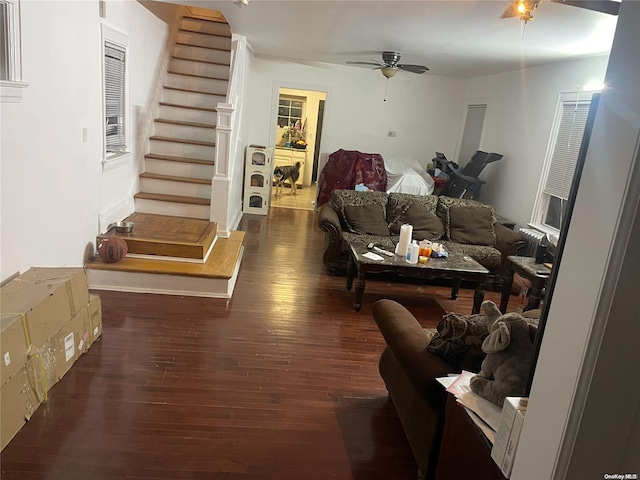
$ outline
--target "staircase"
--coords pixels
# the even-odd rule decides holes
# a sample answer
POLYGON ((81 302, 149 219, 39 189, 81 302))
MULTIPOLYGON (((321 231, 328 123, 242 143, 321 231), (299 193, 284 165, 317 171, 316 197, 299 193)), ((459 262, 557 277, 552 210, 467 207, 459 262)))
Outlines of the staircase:
MULTIPOLYGON (((217 238, 218 225, 211 221, 212 182, 216 173, 214 166, 217 113, 216 106, 222 102, 228 110, 227 97, 232 49, 230 28, 224 19, 209 15, 217 12, 185 6, 185 13, 181 18, 172 48, 161 100, 158 105, 158 116, 154 121, 154 133, 149 138, 149 152, 145 157, 145 170, 140 176, 140 192, 135 195, 135 212, 124 220, 135 224, 132 233, 121 234, 112 229, 104 235, 118 235, 127 243, 128 255, 117 263, 105 263, 99 256, 87 263, 87 275, 91 289, 221 298, 231 298, 243 255, 244 232, 231 231, 223 238, 217 238)), ((217 173, 220 177, 221 161, 217 173)), ((226 205, 218 205, 226 211, 226 205)))
POLYGON ((229 26, 224 20, 194 15, 182 17, 172 50, 162 97, 158 107, 159 114, 154 123, 154 135, 149 137, 150 151, 145 157, 145 170, 140 176, 140 192, 134 195, 136 212, 202 219, 210 219, 211 181, 214 175, 215 133, 217 113, 215 105, 226 100, 230 66, 231 34, 229 26))

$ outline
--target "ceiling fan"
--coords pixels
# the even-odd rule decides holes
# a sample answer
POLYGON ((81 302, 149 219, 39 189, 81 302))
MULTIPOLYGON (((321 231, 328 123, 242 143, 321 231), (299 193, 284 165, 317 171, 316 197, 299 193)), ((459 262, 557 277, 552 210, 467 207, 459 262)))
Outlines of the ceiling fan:
MULTIPOLYGON (((620 7, 620 2, 615 0, 549 0, 552 2, 591 10, 612 15, 617 15, 620 7)), ((508 18, 517 17, 525 23, 533 19, 533 12, 543 0, 513 0, 500 18, 508 18)))
POLYGON ((418 74, 421 74, 429 70, 425 65, 403 64, 398 63, 401 57, 400 53, 391 51, 384 51, 382 54, 383 63, 372 59, 372 62, 347 61, 347 65, 367 65, 374 66, 374 70, 379 69, 384 76, 388 79, 392 77, 400 70, 402 70, 418 74))

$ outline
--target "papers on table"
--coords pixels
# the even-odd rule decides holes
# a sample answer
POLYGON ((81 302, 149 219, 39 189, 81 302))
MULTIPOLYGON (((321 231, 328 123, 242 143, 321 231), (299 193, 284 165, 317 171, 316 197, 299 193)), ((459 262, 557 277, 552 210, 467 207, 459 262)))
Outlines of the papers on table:
POLYGON ((471 379, 475 374, 467 371, 463 371, 456 377, 441 377, 436 380, 443 385, 449 393, 453 394, 456 398, 458 403, 462 405, 467 411, 470 417, 483 432, 491 443, 493 444, 495 440, 495 436, 500 420, 502 409, 496 405, 472 392, 469 385, 471 379))
POLYGON ((367 258, 371 260, 378 261, 382 261, 383 259, 383 257, 379 255, 372 252, 366 252, 368 253, 364 253, 362 256, 367 258))

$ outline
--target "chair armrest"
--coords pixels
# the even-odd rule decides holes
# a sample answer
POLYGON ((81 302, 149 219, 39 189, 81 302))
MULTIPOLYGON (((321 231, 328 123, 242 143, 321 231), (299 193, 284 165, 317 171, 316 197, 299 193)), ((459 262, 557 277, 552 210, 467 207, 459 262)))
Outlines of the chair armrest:
POLYGON ((434 399, 442 400, 445 393, 444 387, 436 381, 436 377, 445 376, 456 371, 453 367, 439 357, 431 353, 427 349, 429 341, 427 334, 413 315, 404 307, 395 301, 384 299, 375 303, 373 307, 373 315, 377 325, 391 351, 407 376, 412 385, 429 404, 434 405, 434 399))
POLYGON ((336 211, 328 204, 324 204, 319 208, 318 213, 318 226, 324 231, 330 233, 334 232, 341 237, 342 231, 340 220, 336 211))
POLYGON ((526 246, 527 242, 526 238, 521 234, 501 224, 496 223, 494 226, 494 230, 496 235, 496 243, 495 248, 501 252, 502 264, 502 272, 504 273, 507 263, 507 256, 516 255, 518 251, 526 246))

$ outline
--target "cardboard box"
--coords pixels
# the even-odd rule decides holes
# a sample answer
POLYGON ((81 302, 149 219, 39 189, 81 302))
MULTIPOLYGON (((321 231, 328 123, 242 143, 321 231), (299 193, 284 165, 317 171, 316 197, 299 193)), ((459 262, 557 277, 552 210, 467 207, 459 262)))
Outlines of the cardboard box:
POLYGON ((85 307, 56 333, 41 349, 45 354, 49 353, 53 359, 53 366, 55 373, 55 379, 54 383, 61 379, 69 370, 78 358, 89 348, 90 342, 90 305, 88 302, 85 307))
POLYGON ((89 303, 89 298, 86 274, 84 268, 32 268, 0 288, 0 306, 2 313, 13 315, 23 315, 26 321, 25 333, 28 343, 41 347, 53 336, 74 316, 89 303))
POLYGON ((90 294, 90 342, 89 346, 94 343, 97 339, 102 333, 102 321, 101 298, 99 295, 94 294, 90 294))
POLYGON ((517 412, 526 410, 528 399, 524 397, 507 397, 504 402, 502 411, 494 443, 491 452, 491 457, 500 468, 503 464, 507 449, 509 440, 513 427, 517 412))
POLYGON ((509 440, 507 446, 503 462, 501 468, 502 473, 506 478, 510 478, 520 436, 525 416, 526 410, 517 410, 515 413, 515 417, 509 440))
POLYGON ((30 384, 28 372, 29 365, 24 365, 0 390, 0 422, 2 426, 0 433, 0 441, 2 450, 31 417, 40 404, 40 401, 36 393, 30 384))
POLYGON ((24 328, 22 322, 23 316, 15 314, 2 314, 0 317, 0 345, 1 351, 0 368, 1 386, 3 385, 25 365, 27 361, 28 348, 25 337, 24 328))

